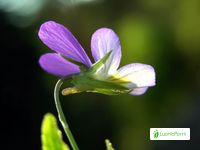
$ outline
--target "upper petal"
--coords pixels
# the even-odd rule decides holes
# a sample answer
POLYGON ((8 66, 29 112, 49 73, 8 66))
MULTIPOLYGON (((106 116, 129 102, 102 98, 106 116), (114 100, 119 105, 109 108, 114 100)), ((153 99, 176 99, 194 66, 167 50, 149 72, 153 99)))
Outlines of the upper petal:
POLYGON ((124 81, 127 82, 126 85, 129 88, 145 87, 154 86, 155 84, 155 72, 153 67, 149 65, 137 63, 132 63, 134 64, 129 64, 119 69, 115 75, 113 76, 116 78, 120 80, 120 81, 124 81))
POLYGON ((69 62, 59 55, 60 54, 54 53, 48 53, 43 55, 42 55, 39 60, 39 63, 42 68, 49 73, 60 77, 64 77, 75 74, 80 72, 79 67, 76 65, 70 62, 69 62))
POLYGON ((45 44, 50 48, 55 51, 69 58, 82 63, 89 67, 91 66, 91 62, 81 45, 79 43, 69 30, 65 27, 64 26, 53 21, 48 21, 44 23, 43 23, 40 28, 38 33, 39 37, 42 41, 45 44))
POLYGON ((106 63, 102 69, 101 68, 100 72, 105 75, 106 74, 110 75, 115 73, 120 63, 121 57, 121 48, 119 39, 115 32, 113 30, 106 28, 100 28, 92 35, 91 44, 91 48, 92 54, 94 58, 95 62, 104 57, 108 52, 112 50, 112 52, 106 63))

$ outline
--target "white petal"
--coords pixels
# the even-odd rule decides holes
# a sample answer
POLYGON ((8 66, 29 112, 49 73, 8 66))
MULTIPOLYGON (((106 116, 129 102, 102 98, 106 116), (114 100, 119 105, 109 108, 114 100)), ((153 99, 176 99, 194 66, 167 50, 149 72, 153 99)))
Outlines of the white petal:
POLYGON ((141 95, 145 93, 147 91, 148 87, 143 87, 145 88, 137 88, 133 89, 130 93, 132 95, 141 95))
POLYGON ((133 63, 125 66, 119 69, 115 75, 113 76, 121 81, 129 82, 125 85, 129 88, 144 87, 154 86, 155 84, 155 72, 153 67, 149 65, 137 63, 133 63))

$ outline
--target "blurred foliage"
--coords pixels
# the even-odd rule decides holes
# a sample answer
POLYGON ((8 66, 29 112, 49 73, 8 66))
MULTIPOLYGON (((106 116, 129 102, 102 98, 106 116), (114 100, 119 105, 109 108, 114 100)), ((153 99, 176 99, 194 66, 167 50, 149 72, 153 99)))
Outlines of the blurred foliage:
POLYGON ((68 146, 62 141, 62 134, 60 130, 58 129, 57 124, 56 118, 51 114, 49 113, 45 115, 42 123, 41 132, 42 146, 42 150, 69 150, 68 146))
POLYGON ((105 140, 106 145, 107 149, 108 150, 114 150, 114 149, 111 142, 107 139, 108 140, 105 140))
MULTIPOLYGON (((47 20, 54 20, 68 27, 82 45, 92 59, 90 51, 90 39, 93 32, 100 27, 107 27, 111 28, 118 34, 122 47, 122 65, 135 62, 146 63, 155 67, 157 78, 157 85, 147 91, 147 93, 139 97, 133 97, 128 95, 114 96, 108 96, 90 93, 82 93, 61 98, 65 112, 75 137, 79 144, 81 149, 105 149, 103 142, 105 138, 109 138, 114 144, 116 149, 123 150, 138 150, 177 149, 185 148, 188 149, 196 149, 193 145, 198 144, 198 140, 190 141, 194 144, 180 143, 175 143, 170 148, 163 143, 158 143, 149 141, 149 128, 154 127, 186 127, 195 126, 196 128, 192 130, 200 134, 200 129, 195 125, 199 116, 197 113, 199 108, 200 72, 200 27, 200 0, 194 0, 129 0, 125 1, 117 0, 105 0, 83 3, 80 5, 64 5, 63 0, 57 1, 50 0, 38 10, 36 19, 27 26, 25 31, 29 30, 30 34, 29 40, 36 46, 35 51, 31 53, 38 56, 46 52, 52 52, 48 48, 44 46, 37 36, 37 32, 41 24, 47 20)), ((41 68, 38 77, 45 87, 44 92, 48 95, 53 95, 53 87, 56 82, 56 77, 46 74, 41 68)), ((5 5, 0 5, 1 10, 5 10, 5 5)), ((47 106, 43 103, 41 110, 47 106)), ((40 2, 31 5, 36 7, 40 2)), ((38 98, 38 103, 43 100, 38 98)), ((18 20, 16 17, 12 20, 18 20)), ((25 40, 28 37, 24 36, 25 40)))
MULTIPOLYGON (((44 117, 42 122, 41 131, 42 149, 43 150, 69 150, 69 147, 63 142, 62 138, 62 134, 60 130, 59 130, 57 125, 57 121, 53 114, 49 113, 46 113, 44 117)), ((105 140, 106 148, 108 150, 114 150, 114 149, 111 142, 107 139, 105 140)))
POLYGON ((199 30, 200 22, 200 1, 198 0, 192 0, 190 1, 184 0, 180 3, 179 10, 176 14, 174 19, 175 24, 175 28, 174 29, 177 40, 177 44, 180 48, 182 52, 191 57, 196 57, 196 55, 199 59, 200 51, 200 41, 199 43, 200 35, 200 28, 199 30))

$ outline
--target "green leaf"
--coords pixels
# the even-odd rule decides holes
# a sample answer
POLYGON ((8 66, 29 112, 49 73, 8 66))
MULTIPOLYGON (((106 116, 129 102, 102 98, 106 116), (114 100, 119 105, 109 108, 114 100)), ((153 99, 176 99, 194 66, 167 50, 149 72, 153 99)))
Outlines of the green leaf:
POLYGON ((114 150, 114 149, 111 142, 107 139, 105 141, 107 150, 114 150))
POLYGON ((49 113, 45 115, 43 120, 42 123, 41 131, 42 133, 41 137, 42 143, 42 150, 69 150, 68 146, 63 142, 62 138, 62 134, 60 130, 58 129, 57 124, 56 118, 51 114, 49 113))

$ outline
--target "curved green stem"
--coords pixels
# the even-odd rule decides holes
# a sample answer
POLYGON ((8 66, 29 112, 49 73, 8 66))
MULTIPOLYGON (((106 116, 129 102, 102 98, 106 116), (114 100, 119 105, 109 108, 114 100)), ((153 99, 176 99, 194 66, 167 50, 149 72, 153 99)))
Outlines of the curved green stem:
POLYGON ((54 93, 54 98, 56 106, 56 107, 58 114, 59 119, 61 123, 68 138, 73 150, 79 150, 79 149, 73 136, 68 125, 63 112, 59 98, 59 94, 60 88, 63 83, 62 79, 58 80, 58 81, 55 86, 54 93))

